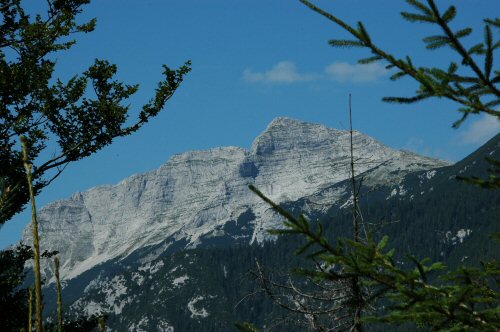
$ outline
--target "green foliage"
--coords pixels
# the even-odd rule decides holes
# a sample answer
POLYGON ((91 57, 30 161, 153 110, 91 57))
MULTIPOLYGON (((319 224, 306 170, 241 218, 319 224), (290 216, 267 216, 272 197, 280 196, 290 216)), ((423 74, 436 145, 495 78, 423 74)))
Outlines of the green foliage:
POLYGON ((450 61, 447 71, 434 67, 418 67, 414 65, 409 57, 399 59, 378 47, 373 41, 360 21, 355 28, 337 17, 319 8, 307 0, 299 0, 304 4, 333 22, 349 33, 355 39, 351 40, 329 40, 330 45, 337 47, 360 47, 368 49, 372 54, 370 58, 358 60, 363 64, 378 61, 385 61, 388 68, 394 68, 397 72, 390 78, 395 80, 407 75, 421 84, 413 97, 386 97, 382 99, 387 102, 404 103, 412 103, 433 97, 449 99, 461 105, 458 111, 462 114, 462 118, 455 122, 454 126, 458 127, 470 113, 484 113, 500 117, 500 112, 496 108, 500 103, 500 91, 497 86, 500 81, 500 74, 497 70, 493 71, 493 54, 500 46, 500 42, 493 40, 492 28, 499 29, 498 19, 485 19, 484 34, 484 42, 476 44, 467 49, 461 40, 472 33, 472 28, 466 27, 453 32, 449 25, 455 17, 457 12, 455 6, 451 6, 442 14, 433 0, 426 0, 427 4, 417 0, 406 0, 417 12, 401 12, 402 17, 409 22, 428 23, 439 26, 441 34, 425 37, 423 40, 427 49, 434 50, 449 46, 462 59, 460 64, 450 61), (479 61, 483 62, 482 68, 479 61), (461 69, 464 73, 460 74, 461 69))
MULTIPOLYGON (((296 217, 270 200, 255 187, 250 186, 251 190, 285 218, 284 228, 271 230, 272 235, 302 235, 307 241, 296 253, 300 254, 312 251, 308 256, 318 264, 314 269, 296 269, 299 274, 319 280, 340 281, 355 277, 367 290, 360 299, 362 308, 367 312, 369 308, 385 308, 363 319, 369 321, 396 323, 414 322, 417 326, 440 330, 459 331, 500 330, 500 302, 499 283, 500 263, 496 260, 481 263, 479 268, 460 268, 456 271, 448 270, 440 263, 430 264, 428 259, 420 260, 411 255, 406 258, 415 268, 406 270, 397 263, 394 250, 386 250, 388 239, 387 235, 377 242, 371 235, 363 242, 340 238, 335 246, 329 242, 320 224, 315 229, 303 215, 296 217)), ((500 102, 498 86, 500 81, 499 70, 493 70, 493 56, 500 43, 493 40, 492 27, 499 28, 498 20, 485 19, 484 42, 476 44, 467 49, 461 41, 473 31, 467 27, 454 32, 448 24, 456 17, 456 7, 450 6, 442 15, 433 0, 427 0, 427 4, 417 0, 406 0, 417 12, 402 12, 402 16, 406 21, 437 25, 442 33, 423 38, 427 49, 434 50, 449 46, 461 59, 460 65, 452 61, 446 70, 434 67, 416 67, 410 57, 399 59, 381 49, 374 43, 361 22, 354 27, 305 0, 299 0, 304 4, 333 22, 353 36, 354 40, 335 40, 328 42, 335 47, 362 47, 371 51, 372 57, 359 60, 362 64, 385 60, 387 69, 393 68, 397 71, 390 77, 393 81, 408 76, 421 83, 415 95, 410 97, 385 97, 384 101, 399 103, 413 103, 433 97, 449 99, 459 104, 462 117, 453 124, 456 128, 472 113, 485 113, 500 118, 500 113, 496 107, 500 102), (482 69, 478 64, 481 57, 484 64, 482 69)), ((498 175, 499 161, 490 157, 490 179, 461 178, 467 182, 489 188, 499 188, 498 175)))
MULTIPOLYGON (((98 315, 92 315, 88 316, 81 316, 73 320, 65 320, 62 326, 62 331, 69 332, 90 332, 97 331, 100 324, 103 320, 105 321, 107 317, 106 315, 102 316, 98 315)), ((57 324, 52 323, 44 324, 44 331, 50 332, 54 332, 59 331, 57 324)))
POLYGON ((414 269, 403 269, 396 263, 394 250, 387 250, 388 237, 384 236, 378 243, 371 236, 363 243, 344 238, 339 238, 336 246, 329 243, 320 225, 314 228, 304 216, 294 217, 287 211, 270 200, 254 187, 249 188, 269 204, 281 215, 286 218, 285 228, 270 230, 274 234, 295 234, 304 236, 308 241, 297 252, 304 253, 309 247, 312 252, 308 256, 317 263, 318 268, 313 269, 301 268, 295 269, 299 274, 319 280, 341 281, 358 276, 363 285, 371 291, 363 297, 363 307, 380 306, 381 300, 387 308, 363 320, 368 321, 402 323, 410 321, 437 330, 461 331, 496 330, 500 328, 500 293, 498 292, 500 272, 500 262, 495 260, 480 264, 482 268, 461 268, 456 271, 444 271, 445 267, 441 262, 430 264, 428 259, 420 260, 408 255, 408 260, 414 265, 414 269), (439 280, 434 275, 431 282, 430 276, 439 272, 439 280))
MULTIPOLYGON (((2 323, 2 331, 20 331, 27 328, 28 320, 28 306, 29 302, 28 291, 25 284, 26 273, 25 268, 25 263, 33 258, 33 250, 28 246, 21 244, 14 248, 0 251, 0 320, 2 323)), ((70 332, 83 332, 94 331, 98 325, 100 319, 107 316, 90 315, 92 316, 79 316, 71 320, 67 318, 64 322, 62 330, 70 332)), ((57 331, 57 324, 51 324, 47 323, 43 325, 45 331, 57 331)), ((45 252, 42 256, 49 259, 54 253, 45 252)))
POLYGON ((475 176, 469 177, 457 176, 457 179, 462 180, 467 183, 480 186, 487 189, 491 189, 500 188, 500 160, 488 157, 486 159, 491 166, 489 170, 489 179, 482 179, 475 176))
MULTIPOLYGON (((92 280, 99 278, 100 283, 109 283, 119 275, 128 291, 115 300, 115 304, 125 303, 121 314, 114 315, 113 304, 103 307, 112 309, 106 326, 116 331, 129 330, 131 322, 138 322, 147 317, 147 323, 141 326, 142 330, 156 331, 163 321, 178 331, 235 331, 234 323, 248 321, 264 331, 307 331, 302 314, 289 312, 275 304, 262 289, 254 274, 257 260, 272 282, 287 286, 290 277, 294 285, 309 294, 320 289, 309 287, 311 279, 290 272, 293 268, 312 269, 317 265, 306 256, 315 251, 313 247, 299 256, 292 253, 306 243, 303 236, 281 236, 262 245, 248 246, 256 216, 245 212, 247 219, 239 219, 231 230, 224 228, 225 235, 203 238, 199 247, 193 250, 183 250, 183 245, 169 250, 157 259, 151 261, 150 266, 163 266, 152 276, 149 270, 139 269, 149 253, 163 250, 163 244, 145 249, 120 262, 108 262, 68 281, 63 292, 66 314, 73 318, 76 302, 84 306, 88 303, 106 303, 105 285, 82 292, 92 280), (197 295, 205 297, 194 306, 198 309, 205 308, 209 315, 205 318, 193 317, 186 304, 197 295), (174 279, 188 276, 184 284, 174 287, 174 279), (229 230, 231 235, 240 235, 238 246, 226 235, 229 230)), ((374 188, 362 187, 360 202, 365 220, 374 221, 374 242, 379 243, 383 237, 379 233, 388 234, 390 241, 385 248, 396 248, 393 258, 396 262, 412 264, 405 256, 408 251, 416 257, 429 257, 434 261, 441 261, 450 269, 458 269, 461 265, 472 266, 480 259, 488 260, 500 258, 498 249, 486 234, 500 231, 497 221, 500 210, 500 191, 491 192, 453 180, 451 176, 468 165, 467 174, 483 175, 486 167, 481 156, 495 149, 498 143, 498 139, 473 156, 455 165, 436 170, 435 176, 428 180, 424 171, 408 175, 401 184, 408 192, 403 196, 397 195, 387 201, 387 197, 395 187, 390 185, 374 188), (454 243, 447 234, 454 235, 460 229, 473 230, 463 241, 454 243)), ((352 234, 352 214, 341 206, 351 195, 347 191, 328 213, 317 211, 308 218, 324 225, 324 235, 329 241, 352 234)), ((366 331, 415 331, 409 324, 402 326, 387 323, 365 322, 366 331)), ((55 321, 57 316, 56 287, 52 283, 45 291, 46 310, 55 321)), ((281 206, 297 216, 308 200, 304 199, 281 206)), ((295 294, 274 289, 275 293, 283 302, 295 294)), ((341 183, 327 190, 340 191, 346 183, 341 183)), ((399 266, 412 269, 416 266, 404 264, 399 266)), ((434 277, 428 274, 428 282, 434 283, 434 277)), ((332 303, 323 302, 327 308, 333 307, 332 303)), ((314 222, 311 228, 317 228, 314 222)))
POLYGON ((33 254, 30 248, 24 245, 19 245, 18 247, 11 249, 0 251, 0 320, 2 323, 2 330, 7 331, 19 331, 20 328, 27 326, 28 320, 28 290, 21 288, 25 277, 24 269, 24 265, 26 261, 32 258, 33 254))
POLYGON ((259 332, 259 331, 254 325, 247 322, 243 322, 245 323, 236 323, 235 325, 238 330, 238 331, 247 332, 259 332))
POLYGON ((93 31, 96 23, 95 19, 79 25, 76 20, 82 9, 91 0, 47 0, 47 13, 30 16, 23 8, 21 0, 0 0, 0 15, 3 19, 0 26, 0 115, 0 225, 22 209, 29 200, 28 190, 24 176, 19 140, 21 136, 26 136, 29 153, 29 161, 33 166, 34 186, 37 193, 58 176, 67 164, 84 158, 112 143, 115 138, 125 136, 135 132, 160 112, 179 86, 190 69, 189 60, 177 70, 164 66, 163 77, 150 101, 143 106, 135 120, 129 119, 130 107, 127 101, 138 89, 138 85, 129 85, 116 80, 117 67, 104 60, 96 60, 87 71, 64 82, 53 76, 56 65, 55 55, 60 56, 60 52, 68 49, 77 42, 71 38, 76 33, 87 33, 93 31), (59 149, 51 159, 39 161, 39 155, 50 144, 57 144, 59 149))

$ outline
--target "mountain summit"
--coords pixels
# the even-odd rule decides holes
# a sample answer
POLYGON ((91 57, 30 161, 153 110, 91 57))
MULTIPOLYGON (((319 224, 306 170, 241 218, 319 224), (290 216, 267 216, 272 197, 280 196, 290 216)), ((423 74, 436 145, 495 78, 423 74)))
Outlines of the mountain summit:
MULTIPOLYGON (((192 151, 174 156, 157 170, 129 177, 118 184, 95 187, 85 192, 77 193, 70 198, 49 204, 39 211, 41 250, 56 250, 60 252, 62 279, 71 279, 99 264, 112 260, 120 260, 139 250, 150 248, 148 259, 153 259, 162 253, 213 244, 260 243, 268 237, 265 230, 278 224, 281 220, 247 188, 249 184, 253 184, 278 203, 292 202, 322 192, 322 199, 333 204, 350 189, 345 187, 331 191, 324 190, 347 179, 349 175, 349 132, 287 118, 281 117, 272 121, 264 132, 256 138, 250 151, 237 147, 224 147, 201 151, 192 151)), ((354 135, 354 156, 357 163, 355 172, 365 174, 365 185, 371 186, 381 183, 397 183, 409 172, 431 169, 448 165, 446 162, 403 151, 391 149, 372 138, 356 131, 354 135)), ((24 243, 31 243, 31 231, 28 225, 24 233, 24 243)), ((46 276, 52 276, 52 267, 47 264, 42 267, 46 276)))

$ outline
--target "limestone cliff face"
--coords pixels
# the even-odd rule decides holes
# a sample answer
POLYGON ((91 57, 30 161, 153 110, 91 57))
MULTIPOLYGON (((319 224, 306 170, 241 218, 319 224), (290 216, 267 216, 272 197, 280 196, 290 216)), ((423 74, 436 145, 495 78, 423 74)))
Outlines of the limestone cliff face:
MULTIPOLYGON (((205 151, 193 151, 174 156, 157 170, 132 176, 115 185, 100 186, 74 195, 69 199, 52 203, 39 210, 41 249, 60 251, 61 273, 65 279, 74 277, 96 265, 114 258, 122 258, 139 249, 167 241, 182 243, 183 247, 195 247, 204 244, 204 239, 224 236, 225 227, 229 222, 236 223, 239 217, 251 210, 255 218, 251 221, 249 234, 227 233, 224 241, 263 241, 266 237, 265 229, 277 225, 280 221, 264 203, 248 190, 249 183, 255 185, 277 202, 293 201, 316 194, 322 189, 349 178, 349 132, 287 118, 276 118, 254 142, 251 151, 236 147, 217 148, 205 151)), ((361 133, 355 131, 354 138, 356 173, 367 173, 367 183, 396 182, 409 171, 423 170, 444 166, 445 162, 392 149, 361 133)), ((335 203, 339 192, 327 195, 323 200, 335 203)), ((31 230, 27 228, 24 234, 24 242, 31 243, 31 230)), ((49 277, 52 271, 50 265, 44 265, 44 271, 49 277)))

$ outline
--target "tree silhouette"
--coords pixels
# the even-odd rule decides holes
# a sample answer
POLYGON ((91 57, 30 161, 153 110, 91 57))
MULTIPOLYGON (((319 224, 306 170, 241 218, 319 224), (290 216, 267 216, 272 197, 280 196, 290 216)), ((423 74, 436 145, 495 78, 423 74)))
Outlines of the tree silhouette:
MULTIPOLYGON (((305 253, 316 262, 319 269, 297 269, 300 275, 314 279, 341 282, 355 277, 363 286, 371 288, 368 297, 360 297, 363 309, 369 306, 382 309, 361 320, 391 323, 414 323, 419 326, 441 331, 496 331, 500 329, 500 296, 499 290, 500 261, 481 262, 478 268, 460 268, 455 271, 447 270, 442 263, 433 263, 410 256, 407 258, 414 268, 404 268, 395 261, 395 249, 387 250, 388 237, 384 236, 379 242, 369 235, 366 242, 350 239, 341 238, 333 245, 325 235, 321 224, 313 225, 303 214, 296 217, 268 198, 253 185, 249 188, 286 219, 283 228, 269 231, 278 235, 297 235, 305 238, 306 244, 297 251, 301 254, 305 253)), ((434 50, 448 46, 459 56, 460 62, 450 62, 447 68, 415 66, 410 57, 400 59, 378 47, 360 21, 355 28, 306 0, 299 1, 348 32, 355 39, 336 39, 329 42, 332 46, 340 48, 355 47, 368 49, 373 56, 359 60, 361 64, 383 61, 396 71, 390 79, 397 80, 405 76, 411 77, 421 85, 412 97, 384 97, 384 101, 398 103, 413 103, 433 97, 452 100, 459 105, 458 111, 463 115, 452 126, 457 127, 471 114, 485 113, 500 119, 500 112, 497 107, 500 103, 498 84, 500 80, 500 71, 493 68, 494 52, 500 47, 500 43, 493 40, 493 29, 500 29, 500 19, 484 19, 484 42, 465 47, 463 41, 473 30, 467 27, 456 31, 452 30, 449 25, 456 15, 456 9, 453 5, 442 13, 433 0, 427 0, 426 4, 417 0, 406 0, 417 12, 402 12, 403 18, 411 22, 435 24, 440 30, 440 34, 423 38, 427 49, 434 50)), ((498 160, 489 160, 492 166, 489 179, 467 178, 467 182, 494 190, 500 188, 499 165, 498 160)), ((256 331, 255 327, 248 324, 239 326, 241 330, 256 331)), ((500 240, 499 234, 493 234, 494 241, 500 240)))
POLYGON ((29 153, 28 160, 33 166, 33 183, 36 194, 59 176, 68 164, 86 157, 112 143, 114 139, 132 134, 160 112, 179 86, 190 69, 190 61, 175 70, 163 65, 163 80, 159 83, 151 100, 141 108, 135 120, 129 119, 130 107, 126 102, 138 89, 138 85, 125 84, 116 80, 117 67, 105 60, 96 59, 93 65, 82 74, 74 76, 66 82, 54 77, 56 65, 55 55, 62 56, 62 52, 74 45, 76 41, 71 39, 75 33, 88 33, 93 31, 96 23, 95 18, 84 24, 78 24, 76 20, 82 9, 91 0, 46 0, 46 13, 28 14, 23 8, 21 0, 0 0, 0 221, 1 225, 24 208, 29 199, 25 176, 19 137, 25 136, 29 153), (58 147, 57 152, 45 161, 40 158, 42 152, 50 143, 58 147))

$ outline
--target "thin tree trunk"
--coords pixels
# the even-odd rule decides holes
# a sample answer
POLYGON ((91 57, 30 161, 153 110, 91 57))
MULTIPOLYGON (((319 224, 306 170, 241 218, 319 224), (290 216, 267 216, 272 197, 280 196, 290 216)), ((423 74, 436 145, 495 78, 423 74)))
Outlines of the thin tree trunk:
MULTIPOLYGON (((351 178, 353 201, 353 224, 354 232, 353 236, 355 242, 359 242, 359 231, 358 208, 358 193, 356 189, 354 162, 353 132, 352 115, 352 98, 350 93, 349 95, 349 111, 350 133, 350 158, 351 178)), ((360 323, 362 310, 361 306, 362 302, 362 292, 360 286, 359 279, 356 275, 352 279, 352 283, 351 287, 353 294, 354 304, 353 327, 353 331, 358 332, 362 332, 363 330, 361 322, 360 323)))
POLYGON ((33 327, 32 326, 33 308, 33 287, 30 287, 29 290, 29 314, 28 327, 28 331, 31 332, 32 332, 33 327))
POLYGON ((102 315, 99 319, 98 325, 99 331, 100 332, 105 332, 106 328, 106 318, 103 316, 102 315))
POLYGON ((358 199, 356 189, 355 177, 354 160, 353 134, 352 113, 352 109, 351 94, 349 94, 349 109, 350 131, 350 160, 351 176, 351 180, 353 196, 353 215, 354 237, 354 241, 359 243, 359 232, 358 209, 358 199))
POLYGON ((55 274, 57 290, 57 295, 58 315, 58 332, 62 332, 63 313, 62 300, 62 295, 60 279, 59 272, 59 259, 56 255, 54 259, 55 269, 55 274))
POLYGON ((21 140, 23 152, 23 160, 26 171, 29 191, 31 202, 32 211, 33 233, 34 257, 35 288, 36 302, 36 332, 43 332, 42 319, 42 311, 43 307, 42 302, 41 281, 40 270, 40 254, 38 230, 38 225, 36 207, 35 198, 32 181, 32 166, 29 162, 27 148, 27 141, 25 137, 21 137, 21 140))

